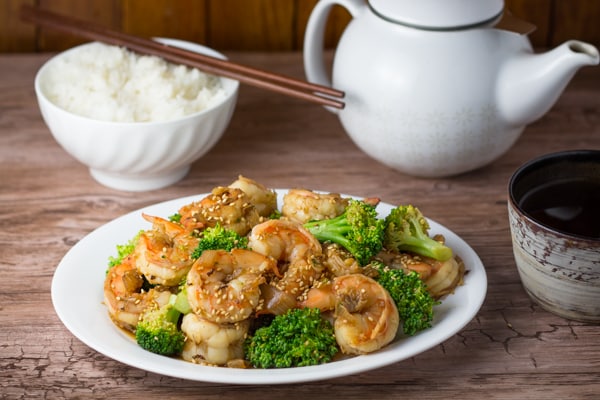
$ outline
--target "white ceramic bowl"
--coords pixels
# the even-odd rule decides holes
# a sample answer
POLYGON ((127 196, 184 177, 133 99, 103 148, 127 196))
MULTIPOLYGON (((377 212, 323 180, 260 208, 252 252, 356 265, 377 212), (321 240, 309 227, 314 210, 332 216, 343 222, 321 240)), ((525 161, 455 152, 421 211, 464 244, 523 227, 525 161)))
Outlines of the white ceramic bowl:
MULTIPOLYGON (((231 79, 221 78, 223 87, 226 94, 224 100, 202 111, 179 118, 160 122, 115 122, 96 120, 71 113, 52 103, 44 94, 44 77, 49 65, 58 58, 69 52, 78 50, 79 46, 51 58, 38 72, 35 79, 35 89, 42 116, 55 139, 68 153, 82 163, 89 167, 91 175, 101 184, 115 189, 129 191, 143 191, 157 189, 170 185, 183 178, 189 170, 192 163, 209 151, 219 140, 229 123, 236 104, 239 82, 231 79)), ((156 39, 164 43, 217 57, 225 58, 222 54, 200 45, 172 39, 156 39)))

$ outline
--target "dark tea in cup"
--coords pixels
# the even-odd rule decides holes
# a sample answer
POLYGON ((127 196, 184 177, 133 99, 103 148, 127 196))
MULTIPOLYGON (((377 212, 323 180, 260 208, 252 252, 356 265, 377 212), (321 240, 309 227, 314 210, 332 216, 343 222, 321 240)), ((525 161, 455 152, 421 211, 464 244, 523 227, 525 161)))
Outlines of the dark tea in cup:
POLYGON ((546 155, 526 163, 515 172, 509 184, 509 194, 521 210, 539 223, 564 233, 582 237, 600 239, 600 150, 575 150, 546 155))
POLYGON ((600 239, 600 174, 598 180, 589 179, 584 177, 571 179, 555 180, 533 188, 524 194, 519 204, 522 210, 534 219, 543 224, 569 234, 585 237, 600 239))

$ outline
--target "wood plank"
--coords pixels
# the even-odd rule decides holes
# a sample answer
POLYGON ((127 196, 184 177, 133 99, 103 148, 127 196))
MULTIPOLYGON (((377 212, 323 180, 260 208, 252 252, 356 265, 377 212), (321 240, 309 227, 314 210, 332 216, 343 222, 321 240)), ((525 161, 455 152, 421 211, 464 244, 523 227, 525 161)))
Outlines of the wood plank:
POLYGON ((252 1, 242 0, 209 0, 209 31, 208 40, 212 48, 220 50, 228 50, 232 49, 243 50, 289 51, 293 49, 294 39, 294 5, 293 1, 259 0, 252 1))
POLYGON ((150 7, 147 0, 126 0, 122 2, 123 8, 123 15, 122 28, 125 32, 145 37, 154 37, 158 36, 174 38, 201 43, 205 43, 207 34, 207 27, 206 0, 153 0, 150 7))
POLYGON ((26 51, 31 52, 36 50, 36 41, 35 39, 36 29, 33 25, 22 22, 19 17, 19 9, 24 5, 34 5, 35 0, 3 0, 0 4, 0 52, 21 52, 26 51))
MULTIPOLYGON (((19 20, 18 11, 22 4, 28 4, 71 15, 118 29, 145 36, 167 36, 204 43, 222 50, 251 50, 274 51, 302 50, 305 28, 311 12, 318 0, 152 0, 1 0, 0 5, 0 52, 58 51, 83 43, 82 39, 41 29, 19 20)), ((569 39, 580 39, 600 47, 600 2, 596 0, 506 0, 506 5, 514 15, 535 24, 538 29, 529 36, 533 45, 539 47, 554 46, 569 39)), ((329 18, 325 35, 325 47, 334 49, 351 16, 340 6, 334 6, 329 18)))
MULTIPOLYGON (((499 160, 480 170, 450 178, 420 179, 401 174, 372 160, 357 148, 343 130, 338 118, 321 107, 247 86, 240 91, 238 105, 225 135, 209 153, 192 165, 189 176, 171 187, 144 193, 119 192, 99 185, 90 177, 87 168, 68 155, 53 139, 42 119, 31 86, 36 71, 50 55, 0 55, 0 321, 0 398, 33 398, 196 399, 200 398, 257 400, 344 399, 453 399, 470 400, 597 399, 599 391, 600 331, 596 325, 564 320, 541 309, 524 292, 513 260, 506 208, 506 184, 513 170, 533 157, 554 151, 581 148, 600 148, 600 68, 582 68, 547 115, 528 127, 516 144, 499 160), (231 182, 240 172, 271 187, 306 187, 365 196, 380 196, 383 202, 417 204, 426 214, 460 235, 480 255, 488 276, 488 291, 482 308, 468 325, 431 350, 378 369, 331 380, 281 385, 236 385, 185 380, 137 369, 107 357, 82 343, 61 323, 53 308, 50 291, 54 270, 67 251, 92 230, 125 213, 157 202, 207 192, 214 186, 231 182)), ((242 63, 275 70, 290 76, 303 77, 301 53, 229 52, 230 57, 242 63)))
POLYGON ((567 40, 576 39, 589 42, 600 48, 600 1, 596 0, 579 0, 576 4, 571 0, 554 0, 553 27, 551 38, 551 44, 555 46, 562 43, 567 40))
MULTIPOLYGON (((113 29, 120 29, 121 25, 121 2, 118 0, 88 0, 84 1, 74 0, 39 0, 39 6, 57 13, 61 13, 88 21, 106 26, 113 29)), ((60 51, 88 41, 80 38, 44 29, 39 29, 38 48, 41 51, 60 51)))

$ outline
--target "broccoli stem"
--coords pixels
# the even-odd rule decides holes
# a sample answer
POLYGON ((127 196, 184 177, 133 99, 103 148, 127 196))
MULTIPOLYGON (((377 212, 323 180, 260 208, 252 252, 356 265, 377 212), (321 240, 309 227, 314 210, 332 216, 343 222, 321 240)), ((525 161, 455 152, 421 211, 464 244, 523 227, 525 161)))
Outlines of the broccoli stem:
POLYGON ((404 238, 402 245, 398 247, 403 250, 415 253, 433 259, 443 261, 450 259, 452 256, 452 251, 449 247, 445 246, 431 238, 426 236, 419 236, 417 237, 409 236, 404 238))
POLYGON ((187 290, 185 285, 183 285, 182 289, 178 292, 173 303, 173 308, 178 311, 182 314, 189 314, 192 310, 187 298, 187 290))
POLYGON ((179 318, 182 314, 180 310, 175 307, 177 300, 179 296, 175 295, 171 295, 170 299, 169 300, 169 306, 165 314, 165 320, 170 323, 177 325, 179 318))
POLYGON ((351 246, 350 240, 346 239, 346 235, 352 230, 346 219, 345 214, 331 219, 310 222, 303 225, 320 241, 329 241, 337 243, 347 248, 351 246))

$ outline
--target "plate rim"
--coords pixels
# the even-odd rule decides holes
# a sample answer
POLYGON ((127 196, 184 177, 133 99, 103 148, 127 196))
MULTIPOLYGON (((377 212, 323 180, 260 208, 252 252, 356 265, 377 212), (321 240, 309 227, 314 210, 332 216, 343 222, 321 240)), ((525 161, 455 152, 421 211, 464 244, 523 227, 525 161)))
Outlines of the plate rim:
MULTIPOLYGON (((465 284, 457 288, 454 294, 444 300, 440 306, 436 306, 433 327, 412 337, 402 337, 401 341, 373 353, 315 366, 277 369, 240 369, 200 365, 178 359, 154 354, 140 348, 132 338, 115 326, 110 319, 100 296, 96 305, 92 304, 96 311, 103 309, 104 313, 98 321, 90 320, 84 329, 72 316, 74 304, 80 305, 80 301, 73 302, 72 296, 64 293, 70 282, 72 273, 83 274, 77 267, 88 253, 89 244, 102 238, 113 230, 130 230, 122 235, 130 238, 146 224, 141 217, 142 212, 150 213, 160 210, 171 208, 171 213, 162 217, 174 214, 183 205, 207 195, 203 193, 159 202, 128 212, 101 225, 87 234, 68 250, 55 269, 51 285, 51 297, 54 310, 65 327, 79 340, 92 349, 112 359, 135 368, 167 376, 195 381, 234 384, 283 384, 325 380, 356 374, 383 367, 402 361, 431 349, 447 340, 461 330, 476 316, 484 302, 487 292, 487 275, 481 259, 465 240, 446 227, 428 218, 431 234, 442 233, 451 247, 459 249, 459 256, 464 260, 469 273, 465 275, 465 284), (114 337, 101 341, 95 328, 115 331, 114 337), (440 308, 463 298, 468 300, 466 308, 440 308), (448 317, 438 318, 441 310, 445 314, 458 313, 459 319, 456 324, 449 324, 448 317), (140 225, 124 228, 122 224, 137 217, 140 225), (131 354, 118 352, 123 349, 131 350, 131 354), (412 344, 413 349, 402 348, 412 344), (108 329, 106 323, 112 325, 108 329)), ((117 238, 103 260, 92 260, 93 264, 102 264, 102 270, 90 269, 86 274, 98 276, 106 270, 108 257, 115 254, 116 245, 125 242, 117 238)), ((97 288, 76 288, 80 294, 87 294, 85 289, 102 292, 102 281, 97 281, 97 288)), ((278 207, 280 207, 282 196, 290 189, 273 189, 278 194, 278 207)), ((381 202, 377 208, 381 215, 381 209, 392 209, 393 204, 381 202)), ((345 197, 360 199, 362 197, 340 194, 345 197)))

